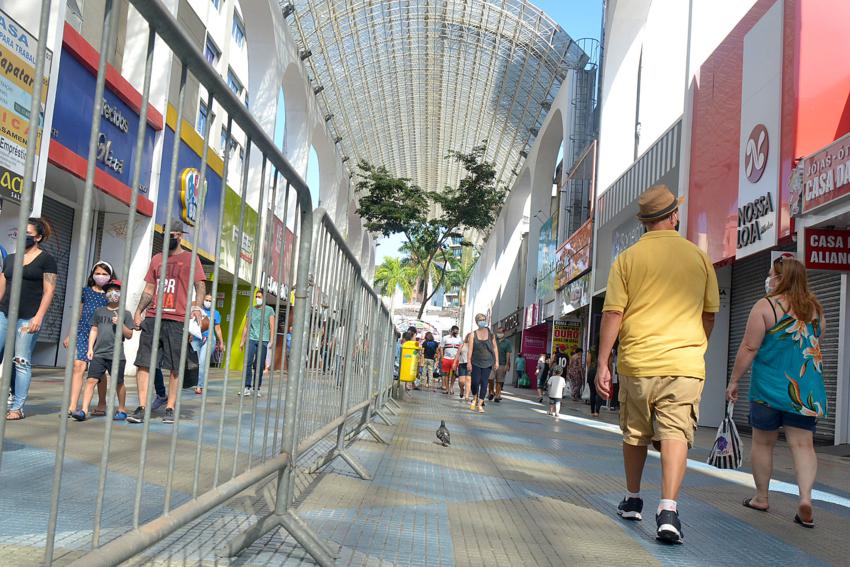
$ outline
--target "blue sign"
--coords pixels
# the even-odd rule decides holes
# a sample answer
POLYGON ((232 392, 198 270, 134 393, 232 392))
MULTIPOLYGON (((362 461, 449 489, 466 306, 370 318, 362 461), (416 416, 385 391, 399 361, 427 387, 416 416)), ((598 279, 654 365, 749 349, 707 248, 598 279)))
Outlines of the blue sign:
MULTIPOLYGON (((96 82, 96 78, 68 49, 63 49, 59 73, 51 137, 84 159, 87 157, 96 82)), ((107 88, 104 92, 96 159, 96 167, 129 187, 136 156, 134 155, 136 139, 139 126, 139 116, 133 109, 107 88)), ((156 130, 147 124, 143 151, 140 157, 141 162, 140 192, 147 195, 149 186, 154 142, 156 130)))
MULTIPOLYGON (((178 151, 175 192, 174 199, 171 205, 172 219, 181 219, 187 226, 186 241, 193 243, 194 225, 198 224, 199 236, 199 249, 215 259, 219 256, 215 252, 216 235, 221 207, 222 179, 211 167, 207 166, 204 183, 206 192, 203 215, 198 217, 201 196, 200 187, 200 178, 201 158, 191 147, 181 140, 178 151)), ((174 136, 174 132, 167 124, 164 129, 164 139, 162 155, 162 171, 157 199, 155 219, 159 225, 165 224, 174 136)))

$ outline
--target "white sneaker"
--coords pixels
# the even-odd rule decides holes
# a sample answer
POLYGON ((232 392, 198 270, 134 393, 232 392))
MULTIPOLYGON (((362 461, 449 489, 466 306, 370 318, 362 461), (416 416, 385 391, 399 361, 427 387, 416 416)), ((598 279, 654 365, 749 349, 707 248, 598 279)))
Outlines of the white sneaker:
POLYGON ((240 395, 247 397, 250 397, 251 395, 251 389, 246 387, 241 393, 240 395))
POLYGON ((257 390, 256 394, 256 398, 257 396, 258 398, 262 397, 262 395, 261 391, 257 390))
POLYGON ((7 405, 11 405, 13 403, 14 399, 14 398, 13 394, 10 393, 7 399, 7 405))

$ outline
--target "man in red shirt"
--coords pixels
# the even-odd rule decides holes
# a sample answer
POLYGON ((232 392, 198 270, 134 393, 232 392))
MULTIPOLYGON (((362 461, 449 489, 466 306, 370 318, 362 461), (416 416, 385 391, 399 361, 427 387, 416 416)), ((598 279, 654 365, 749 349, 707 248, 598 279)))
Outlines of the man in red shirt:
MULTIPOLYGON (((158 340, 159 368, 170 373, 170 377, 164 423, 174 423, 174 408, 178 390, 179 364, 181 348, 189 346, 183 343, 183 325, 190 294, 191 253, 183 249, 180 244, 184 233, 184 226, 181 220, 173 220, 169 227, 168 254, 164 279, 162 275, 163 256, 161 252, 154 255, 145 277, 145 286, 134 316, 135 327, 141 330, 139 346, 135 362, 137 368, 137 385, 140 405, 126 420, 131 423, 143 423, 145 411, 144 403, 147 398, 150 360, 152 350, 157 298, 156 293, 161 290, 163 294, 163 306, 160 336, 158 340)), ((205 274, 200 261, 196 256, 194 279, 194 298, 192 302, 192 315, 200 324, 202 316, 201 303, 205 295, 205 274)))

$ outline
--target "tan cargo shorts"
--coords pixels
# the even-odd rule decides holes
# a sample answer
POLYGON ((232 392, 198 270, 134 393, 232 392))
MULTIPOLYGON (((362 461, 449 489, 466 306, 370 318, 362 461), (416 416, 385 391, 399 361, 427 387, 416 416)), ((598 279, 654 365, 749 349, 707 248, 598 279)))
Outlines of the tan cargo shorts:
POLYGON ((693 445, 694 435, 697 426, 699 406, 704 380, 699 378, 682 376, 630 377, 620 376, 619 381, 620 423, 624 443, 636 446, 646 446, 653 442, 672 439, 686 441, 689 448, 693 445))

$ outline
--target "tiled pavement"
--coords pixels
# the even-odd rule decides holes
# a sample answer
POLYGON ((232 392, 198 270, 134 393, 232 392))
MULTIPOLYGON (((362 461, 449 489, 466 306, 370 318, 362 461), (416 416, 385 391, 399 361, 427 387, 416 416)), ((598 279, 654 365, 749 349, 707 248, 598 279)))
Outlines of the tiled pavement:
MULTIPOLYGON (((701 430, 680 501, 686 544, 670 548, 655 543, 652 517, 660 474, 657 456, 648 459, 644 488, 648 519, 640 523, 622 523, 612 511, 622 495, 622 467, 614 414, 603 413, 602 420, 589 420, 584 404, 565 404, 560 422, 546 416, 543 407, 517 394, 499 404, 488 403, 486 415, 473 414, 462 403, 443 394, 417 391, 405 401, 392 427, 377 427, 390 444, 383 446, 364 436, 353 444, 352 452, 374 476, 373 481, 362 481, 339 460, 318 474, 300 474, 299 485, 304 489, 299 513, 338 553, 338 565, 568 565, 582 562, 603 565, 847 565, 850 554, 850 461, 833 456, 821 456, 815 530, 805 530, 791 523, 796 505, 784 482, 793 481, 786 449, 777 449, 777 491, 771 494, 771 512, 764 514, 743 508, 739 502, 751 492, 751 479, 745 472, 719 472, 701 465, 714 432, 701 430), (444 448, 435 443, 434 430, 444 418, 452 434, 453 446, 444 448)), ((281 532, 269 534, 234 559, 217 558, 214 550, 270 506, 272 488, 270 484, 239 495, 225 507, 181 530, 130 563, 141 565, 295 565, 312 563, 290 537, 281 532)), ((15 552, 38 543, 35 534, 43 518, 34 521, 5 496, 0 496, 0 553, 15 552)), ((86 499, 87 481, 95 470, 91 455, 81 458, 63 486, 76 493, 78 516, 88 521, 93 505, 86 499)), ((131 490, 136 478, 110 474, 112 491, 131 490)), ((161 490, 160 478, 153 474, 146 489, 153 507, 161 490)), ((127 524, 123 514, 116 512, 103 526, 119 533, 127 524)), ((60 520, 61 541, 74 542, 73 516, 64 527, 60 520)), ((53 462, 48 449, 27 448, 30 458, 53 462)), ((6 475, 9 463, 4 462, 0 495, 9 495, 6 475)), ((38 493, 26 505, 42 511, 38 493)), ((41 486, 38 475, 30 479, 33 486, 41 486)))

